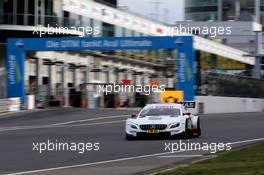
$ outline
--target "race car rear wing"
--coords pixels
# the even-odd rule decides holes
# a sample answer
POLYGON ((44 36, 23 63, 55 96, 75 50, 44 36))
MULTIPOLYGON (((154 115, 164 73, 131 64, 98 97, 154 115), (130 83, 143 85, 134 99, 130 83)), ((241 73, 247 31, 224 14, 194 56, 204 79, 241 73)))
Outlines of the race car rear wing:
MULTIPOLYGON (((196 107, 196 102, 195 101, 173 102, 178 104, 182 104, 185 108, 195 108, 196 107)), ((159 103, 159 102, 156 102, 156 103, 159 103)), ((154 102, 155 103, 155 102, 154 102)))
POLYGON ((185 106, 185 108, 195 108, 196 104, 195 101, 184 101, 186 102, 182 102, 183 106, 185 106))

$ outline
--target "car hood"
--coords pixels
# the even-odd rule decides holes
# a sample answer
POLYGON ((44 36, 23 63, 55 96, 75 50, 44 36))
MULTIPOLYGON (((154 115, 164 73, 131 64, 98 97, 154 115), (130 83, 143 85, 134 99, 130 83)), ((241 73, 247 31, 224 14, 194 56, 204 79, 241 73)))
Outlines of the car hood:
POLYGON ((180 117, 163 116, 147 116, 143 118, 132 119, 127 121, 130 121, 134 123, 139 125, 146 124, 170 124, 180 122, 180 117))

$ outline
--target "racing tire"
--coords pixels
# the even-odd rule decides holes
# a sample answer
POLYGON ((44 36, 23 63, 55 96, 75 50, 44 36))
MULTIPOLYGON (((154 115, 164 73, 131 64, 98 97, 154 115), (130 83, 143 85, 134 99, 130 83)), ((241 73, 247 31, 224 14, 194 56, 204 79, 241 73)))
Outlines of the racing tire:
POLYGON ((131 141, 132 140, 136 140, 136 137, 132 136, 128 134, 125 135, 125 140, 131 141))
POLYGON ((192 134, 193 136, 193 137, 197 138, 201 136, 201 131, 200 122, 200 118, 198 118, 197 125, 197 129, 194 130, 192 134))
POLYGON ((182 137, 185 139, 189 139, 192 134, 189 128, 188 127, 190 120, 191 119, 186 119, 185 126, 185 130, 182 134, 182 137))

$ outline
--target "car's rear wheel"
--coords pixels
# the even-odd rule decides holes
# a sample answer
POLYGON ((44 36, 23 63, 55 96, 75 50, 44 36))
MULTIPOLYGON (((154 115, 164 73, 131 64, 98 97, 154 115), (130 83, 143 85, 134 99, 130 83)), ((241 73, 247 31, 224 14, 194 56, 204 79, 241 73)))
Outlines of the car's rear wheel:
POLYGON ((190 138, 191 134, 191 131, 188 126, 189 126, 191 121, 189 120, 191 119, 186 119, 185 126, 185 130, 182 135, 183 137, 183 138, 187 139, 190 138))
POLYGON ((193 136, 193 137, 197 138, 201 136, 201 131, 200 122, 200 118, 198 118, 197 125, 197 129, 194 130, 192 134, 193 136))

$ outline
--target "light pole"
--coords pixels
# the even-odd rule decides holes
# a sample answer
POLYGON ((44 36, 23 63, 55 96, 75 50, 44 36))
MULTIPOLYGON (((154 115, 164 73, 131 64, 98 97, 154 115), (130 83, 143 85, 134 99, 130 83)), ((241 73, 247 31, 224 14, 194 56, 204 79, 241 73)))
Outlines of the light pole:
POLYGON ((261 60, 263 56, 264 58, 264 54, 261 54, 262 44, 262 25, 258 23, 254 22, 253 25, 253 32, 255 32, 255 50, 254 54, 245 55, 243 56, 255 57, 255 62, 253 70, 253 77, 259 79, 261 78, 261 60))
POLYGON ((163 4, 163 3, 158 0, 150 2, 150 3, 154 4, 155 14, 154 16, 156 20, 159 20, 159 13, 160 5, 163 4))

